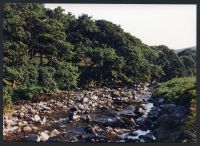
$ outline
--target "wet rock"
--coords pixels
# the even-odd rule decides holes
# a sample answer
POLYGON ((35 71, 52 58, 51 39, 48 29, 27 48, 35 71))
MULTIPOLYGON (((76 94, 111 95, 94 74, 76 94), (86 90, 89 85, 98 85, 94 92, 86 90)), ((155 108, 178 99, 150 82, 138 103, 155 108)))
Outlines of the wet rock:
POLYGON ((28 141, 39 142, 40 141, 40 137, 36 134, 29 134, 25 136, 25 140, 28 141))
POLYGON ((90 134, 97 135, 94 129, 91 125, 87 125, 89 126, 85 127, 85 131, 90 134))
POLYGON ((72 118, 72 120, 77 121, 79 121, 81 116, 76 114, 74 114, 72 118))
POLYGON ((157 98, 156 98, 152 101, 157 105, 159 105, 164 104, 165 100, 164 97, 159 97, 157 98))
POLYGON ((183 120, 185 118, 186 112, 186 108, 183 106, 176 106, 176 110, 172 113, 172 116, 177 120, 183 120))
POLYGON ((127 135, 131 136, 137 136, 139 134, 136 132, 132 132, 127 135))
POLYGON ((160 116, 157 121, 158 121, 158 122, 161 127, 167 128, 171 128, 174 124, 173 119, 171 119, 171 116, 167 114, 164 114, 160 116))
POLYGON ((163 104, 165 105, 160 105, 160 108, 162 109, 162 113, 163 112, 171 113, 175 111, 177 107, 176 106, 175 104, 163 104))
POLYGON ((139 138, 144 140, 146 142, 154 142, 155 141, 155 137, 150 133, 145 134, 147 135, 140 135, 139 138))
POLYGON ((153 133, 156 138, 157 141, 159 142, 163 141, 161 142, 169 142, 170 140, 170 136, 172 132, 172 131, 163 127, 159 127, 159 128, 153 130, 153 133))
POLYGON ((31 132, 32 130, 30 126, 27 126, 23 128, 23 131, 26 132, 31 132))
POLYGON ((48 140, 50 136, 46 133, 45 132, 41 132, 39 135, 40 141, 44 142, 48 140))
POLYGON ((69 120, 72 121, 79 121, 81 117, 81 116, 76 113, 79 111, 73 111, 75 112, 70 112, 69 115, 69 120))
POLYGON ((80 103, 78 103, 75 105, 79 108, 77 109, 84 110, 85 109, 84 105, 80 103))
POLYGON ((78 110, 78 107, 76 106, 72 107, 69 109, 69 112, 73 113, 74 112, 78 110))
POLYGON ((84 115, 86 116, 82 116, 82 120, 88 123, 92 120, 90 116, 91 115, 84 115))
POLYGON ((147 120, 147 117, 146 116, 143 116, 139 117, 137 120, 136 118, 136 123, 140 125, 145 125, 147 120))
POLYGON ((60 134, 60 132, 58 130, 54 129, 50 134, 51 137, 54 137, 60 134))
POLYGON ((158 108, 154 107, 153 107, 148 114, 148 118, 152 119, 153 120, 157 119, 159 117, 160 113, 158 108))

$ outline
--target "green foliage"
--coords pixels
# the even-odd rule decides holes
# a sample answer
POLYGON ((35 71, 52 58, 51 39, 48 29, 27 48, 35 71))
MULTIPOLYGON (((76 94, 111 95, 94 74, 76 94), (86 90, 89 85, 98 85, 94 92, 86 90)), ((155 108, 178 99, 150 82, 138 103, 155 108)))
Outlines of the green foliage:
POLYGON ((56 83, 54 79, 55 69, 49 66, 42 66, 41 68, 40 66, 38 73, 39 71, 38 80, 38 84, 42 87, 43 87, 44 90, 48 92, 53 91, 57 88, 56 83))
POLYGON ((139 39, 124 31, 120 26, 105 20, 95 20, 86 14, 81 15, 77 18, 71 13, 65 14, 63 9, 59 7, 53 10, 46 9, 43 4, 29 3, 14 3, 10 4, 8 3, 4 5, 3 33, 4 31, 4 45, 3 60, 4 66, 3 71, 4 75, 3 78, 16 85, 17 89, 23 89, 22 93, 31 90, 35 86, 41 86, 46 93, 58 89, 67 89, 92 83, 99 86, 122 85, 130 85, 137 82, 150 81, 156 80, 159 81, 165 81, 177 77, 196 75, 196 70, 195 51, 185 50, 177 54, 166 46, 149 46, 145 44, 139 39))
POLYGON ((25 100, 31 100, 36 98, 39 94, 43 92, 43 88, 38 86, 32 86, 34 87, 24 88, 16 89, 15 88, 14 93, 13 97, 14 96, 17 98, 25 100))
POLYGON ((7 108, 9 111, 12 107, 12 101, 13 89, 9 87, 4 87, 3 90, 3 106, 7 108))
POLYGON ((58 87, 58 88, 63 89, 67 89, 72 87, 73 88, 77 86, 77 80, 79 75, 78 72, 78 68, 77 68, 73 66, 69 63, 63 62, 52 62, 51 66, 54 67, 55 71, 54 78, 58 87))
POLYGON ((153 93, 153 96, 164 96, 167 100, 174 101, 180 101, 178 100, 183 99, 183 95, 187 95, 188 98, 188 94, 191 94, 191 97, 194 98, 195 98, 194 94, 195 92, 196 82, 196 78, 194 77, 184 77, 182 78, 175 78, 166 82, 165 82, 158 84, 158 85, 153 93))

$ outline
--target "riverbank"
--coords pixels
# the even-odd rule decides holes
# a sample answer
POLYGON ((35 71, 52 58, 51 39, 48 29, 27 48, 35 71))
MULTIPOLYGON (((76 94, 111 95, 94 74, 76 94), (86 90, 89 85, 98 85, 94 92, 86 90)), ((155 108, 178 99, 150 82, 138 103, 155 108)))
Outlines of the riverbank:
MULTIPOLYGON (((145 141, 145 135, 150 134, 150 130, 141 127, 144 116, 147 117, 148 113, 153 105, 147 101, 151 95, 150 89, 145 85, 139 85, 132 89, 119 88, 117 89, 103 88, 86 90, 72 91, 69 96, 65 91, 57 95, 49 95, 48 100, 44 101, 30 102, 32 101, 22 101, 14 104, 13 113, 9 116, 4 116, 4 128, 3 132, 4 136, 4 140, 9 141, 55 141, 78 142, 114 142, 137 141, 145 141)), ((152 134, 151 141, 155 141, 155 137, 152 134)))
POLYGON ((147 84, 141 84, 131 88, 119 88, 115 89, 107 88, 96 88, 88 90, 79 89, 75 91, 71 91, 69 95, 67 92, 62 92, 58 94, 41 96, 39 101, 22 101, 14 103, 14 108, 12 113, 8 116, 4 115, 4 120, 3 139, 6 141, 41 141, 43 142, 48 141, 71 142, 193 142, 193 140, 189 141, 185 141, 185 130, 181 129, 187 121, 188 115, 189 115, 187 106, 182 105, 176 102, 167 100, 167 98, 162 94, 152 95, 152 91, 155 94, 161 85, 154 87, 150 86, 147 84))

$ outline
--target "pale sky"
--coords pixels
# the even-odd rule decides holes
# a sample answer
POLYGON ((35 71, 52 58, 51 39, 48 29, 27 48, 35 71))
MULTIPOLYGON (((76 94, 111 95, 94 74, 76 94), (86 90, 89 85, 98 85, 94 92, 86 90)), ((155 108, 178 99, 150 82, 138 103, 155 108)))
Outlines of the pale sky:
POLYGON ((142 40, 145 44, 150 45, 165 45, 172 49, 178 49, 185 48, 193 46, 196 46, 196 5, 175 5, 141 4, 45 4, 45 7, 48 8, 53 9, 60 6, 65 9, 65 13, 71 12, 73 14, 77 17, 82 14, 87 14, 96 20, 103 19, 110 21, 116 24, 120 25, 123 30, 130 33, 134 36, 142 40))

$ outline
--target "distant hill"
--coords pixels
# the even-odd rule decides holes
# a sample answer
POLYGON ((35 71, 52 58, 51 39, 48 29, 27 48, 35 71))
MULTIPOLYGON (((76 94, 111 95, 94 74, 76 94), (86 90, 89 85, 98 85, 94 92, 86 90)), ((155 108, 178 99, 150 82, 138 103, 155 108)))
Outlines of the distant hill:
POLYGON ((178 53, 184 50, 188 50, 189 49, 197 51, 196 50, 196 46, 194 46, 192 47, 184 48, 175 50, 176 53, 178 53))

